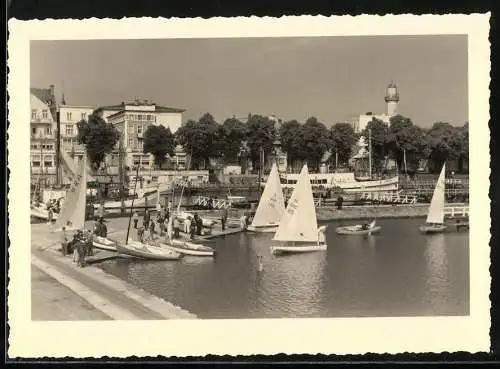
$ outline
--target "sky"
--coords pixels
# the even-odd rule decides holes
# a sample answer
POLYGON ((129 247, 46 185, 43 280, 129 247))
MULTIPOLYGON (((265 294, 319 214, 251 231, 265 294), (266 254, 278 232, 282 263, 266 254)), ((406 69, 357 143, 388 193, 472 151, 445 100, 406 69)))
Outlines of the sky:
POLYGON ((182 120, 195 119, 209 111, 219 123, 232 116, 246 117, 248 113, 266 115, 273 114, 285 120, 296 119, 302 123, 312 115, 328 126, 366 112, 381 114, 386 110, 384 98, 388 84, 392 81, 397 85, 400 94, 399 113, 410 118, 417 125, 428 128, 437 120, 459 126, 468 121, 467 50, 467 36, 458 35, 426 36, 375 36, 279 38, 168 39, 140 40, 32 41, 30 49, 31 87, 45 88, 54 83, 58 102, 63 91, 67 104, 98 106, 119 104, 137 99, 152 101, 159 105, 186 109, 182 120))

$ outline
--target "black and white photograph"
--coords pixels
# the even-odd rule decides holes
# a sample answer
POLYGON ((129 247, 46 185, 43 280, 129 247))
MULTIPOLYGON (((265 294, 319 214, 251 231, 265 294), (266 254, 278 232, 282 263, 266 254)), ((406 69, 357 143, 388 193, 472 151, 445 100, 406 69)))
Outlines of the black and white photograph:
MULTIPOLYGON (((152 322, 177 320, 197 336, 196 322, 213 322, 219 331, 240 322, 264 328, 251 331, 255 340, 299 334, 291 325, 288 333, 271 324, 315 322, 319 330, 327 321, 356 322, 359 331, 368 319, 383 328, 383 318, 393 319, 386 329, 406 320, 418 329, 415 319, 463 319, 467 327, 454 335, 486 334, 475 342, 486 342, 489 322, 489 240, 489 90, 488 15, 443 21, 443 32, 423 32, 426 22, 401 20, 401 32, 354 33, 359 17, 333 27, 326 18, 317 22, 319 34, 297 31, 296 23, 307 19, 267 19, 272 24, 254 35, 250 20, 246 23, 197 20, 191 37, 181 36, 180 19, 165 28, 165 37, 145 33, 163 25, 151 20, 151 29, 137 31, 137 24, 117 37, 128 20, 115 21, 107 37, 104 20, 96 20, 104 32, 87 36, 81 20, 71 24, 37 24, 23 40, 25 67, 9 72, 24 74, 15 86, 10 78, 11 109, 9 135, 9 167, 12 172, 9 233, 18 232, 27 251, 10 253, 11 268, 18 268, 13 258, 23 264, 27 285, 21 293, 30 324, 77 324, 87 322, 105 330, 119 321, 153 327, 152 322), (471 57, 471 33, 486 46, 471 57), (276 27, 292 34, 277 36, 269 31, 276 27)), ((396 18, 373 17, 373 24, 395 24, 396 18)), ((346 325, 336 329, 335 340, 340 340, 346 325)), ((449 351, 448 342, 438 342, 439 351, 449 351)), ((22 287, 14 276, 10 287, 22 287)), ((440 25, 437 15, 429 25, 440 25)), ((11 250, 19 247, 12 236, 11 250)), ((178 336, 183 325, 175 325, 178 336)))

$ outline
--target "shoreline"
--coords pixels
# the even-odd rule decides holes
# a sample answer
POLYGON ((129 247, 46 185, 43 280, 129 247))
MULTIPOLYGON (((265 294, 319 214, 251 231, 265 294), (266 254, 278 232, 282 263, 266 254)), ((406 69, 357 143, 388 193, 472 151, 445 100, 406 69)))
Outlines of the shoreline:
MULTIPOLYGON (((63 256, 57 250, 60 246, 57 240, 59 233, 51 233, 46 224, 31 224, 31 265, 52 279, 53 292, 57 295, 56 289, 61 290, 61 286, 70 291, 80 299, 84 300, 92 309, 82 308, 74 312, 81 317, 86 315, 90 318, 98 312, 114 320, 157 320, 180 319, 198 319, 196 315, 170 302, 148 292, 143 289, 104 271, 96 265, 88 264, 83 268, 78 268, 72 262, 72 255, 63 256)), ((50 320, 59 320, 56 310, 50 320)), ((57 305, 59 300, 63 303, 64 299, 60 296, 53 301, 57 305)), ((31 309, 34 310, 38 308, 32 304, 31 309)), ((31 284, 32 291, 35 285, 31 284)))

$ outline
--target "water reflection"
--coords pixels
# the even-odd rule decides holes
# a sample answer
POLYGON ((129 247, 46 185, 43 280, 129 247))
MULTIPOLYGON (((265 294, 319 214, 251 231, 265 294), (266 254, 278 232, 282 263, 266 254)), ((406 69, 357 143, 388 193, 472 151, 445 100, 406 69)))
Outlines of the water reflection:
POLYGON ((370 316, 460 315, 468 313, 468 233, 456 232, 430 236, 423 235, 417 230, 421 220, 404 219, 392 220, 385 219, 377 221, 383 228, 379 234, 366 237, 339 236, 335 232, 336 223, 330 223, 326 236, 328 251, 300 255, 274 256, 269 251, 272 234, 237 234, 216 240, 214 244, 217 254, 215 258, 184 257, 181 261, 157 262, 126 260, 111 261, 103 265, 104 269, 172 302, 204 318, 327 317, 370 316), (259 271, 258 255, 262 256, 263 270, 259 271))

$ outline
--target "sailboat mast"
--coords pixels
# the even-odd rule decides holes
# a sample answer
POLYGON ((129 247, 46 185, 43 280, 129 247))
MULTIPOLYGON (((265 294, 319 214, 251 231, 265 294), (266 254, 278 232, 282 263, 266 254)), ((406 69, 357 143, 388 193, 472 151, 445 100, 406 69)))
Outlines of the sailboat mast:
POLYGON ((262 187, 261 189, 263 166, 263 151, 262 146, 259 151, 259 179, 258 190, 259 198, 261 197, 262 193, 262 187))
POLYGON ((369 175, 370 181, 372 178, 372 144, 371 139, 372 141, 371 133, 371 129, 370 127, 368 131, 369 135, 369 175))
POLYGON ((134 188, 134 195, 132 199, 131 208, 128 225, 126 239, 126 246, 128 243, 128 241, 131 224, 132 216, 134 211, 133 207, 135 198, 136 196, 136 189, 138 180, 139 172, 139 165, 138 165, 136 170, 136 174, 134 188))

